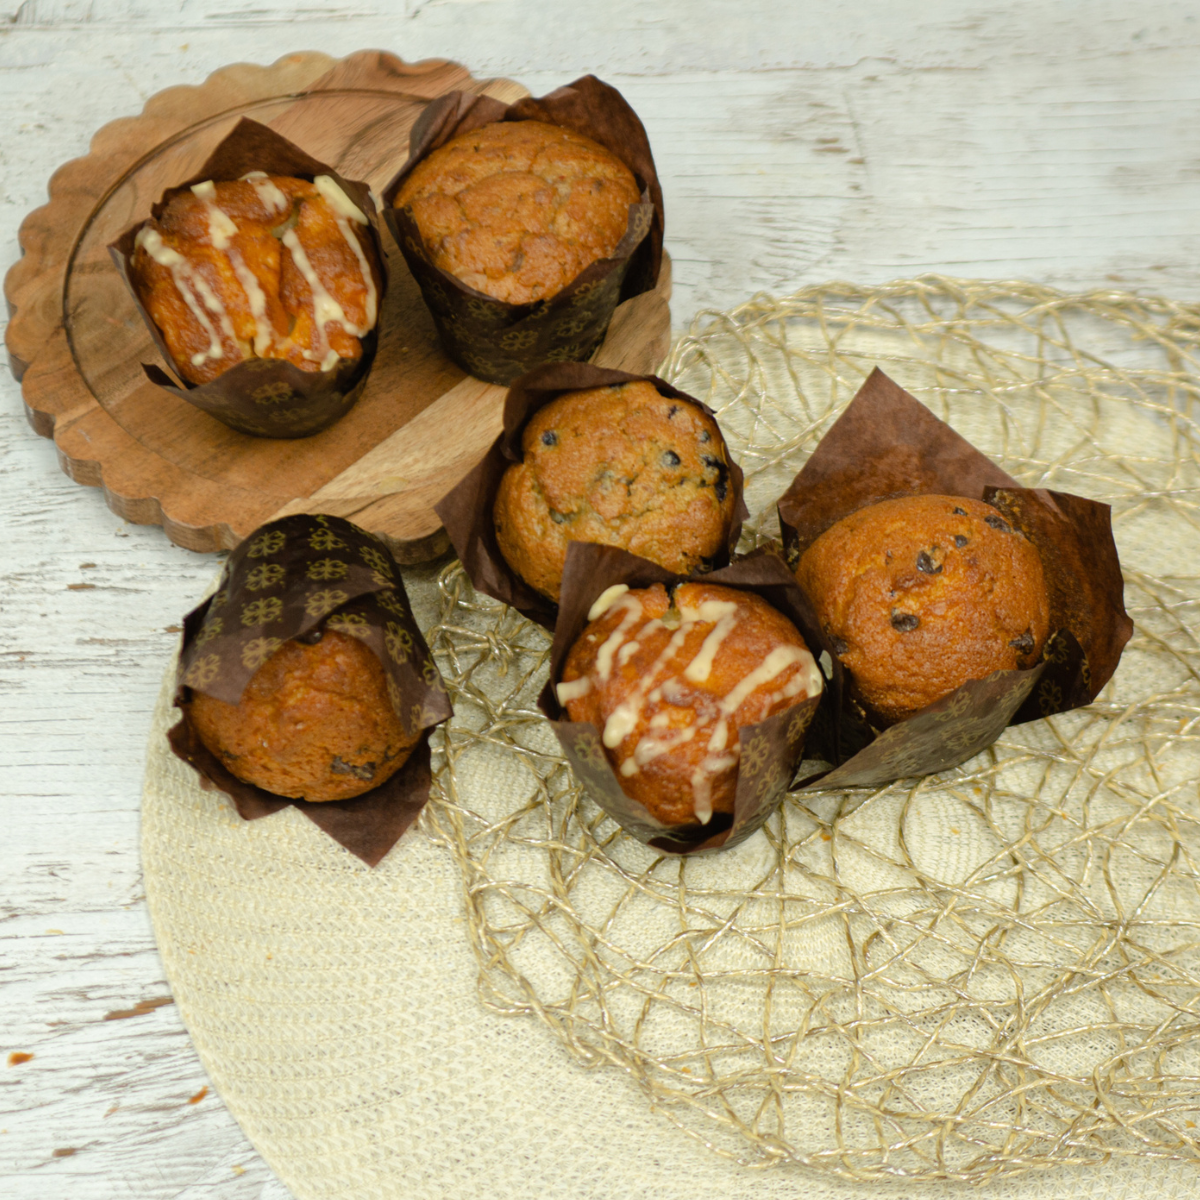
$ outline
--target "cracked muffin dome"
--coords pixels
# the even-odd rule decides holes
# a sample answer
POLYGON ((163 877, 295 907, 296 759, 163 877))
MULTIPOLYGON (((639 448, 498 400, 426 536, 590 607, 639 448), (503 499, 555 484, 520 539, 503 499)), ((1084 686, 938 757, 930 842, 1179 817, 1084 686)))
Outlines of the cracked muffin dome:
POLYGON ((630 206, 642 198, 634 175, 623 162, 603 146, 566 128, 532 120, 495 122, 456 136, 434 151, 412 170, 393 201, 396 208, 409 208, 434 264, 470 287, 503 302, 521 304, 551 297, 559 292, 593 262, 611 255, 626 232, 630 206))
POLYGON ((589 611, 589 622, 568 653, 555 693, 572 721, 594 723, 623 790, 665 825, 708 824, 714 813, 733 813, 740 757, 739 730, 821 693, 822 677, 800 633, 788 619, 755 593, 703 582, 687 582, 668 592, 661 584, 633 591, 621 583, 604 591, 589 611))
POLYGON ((389 700, 385 673, 375 653, 355 639, 328 629, 315 640, 288 640, 253 674, 237 706, 195 691, 188 705, 189 715, 204 745, 239 779, 278 795, 311 801, 341 800, 357 796, 385 782, 405 763, 420 737, 407 735, 389 700))
POLYGON ((715 420, 697 405, 661 395, 651 382, 638 380, 612 386, 565 393, 539 409, 527 423, 522 436, 523 461, 508 467, 499 485, 493 509, 497 541, 504 558, 518 575, 545 597, 558 601, 569 542, 582 541, 621 547, 682 575, 712 568, 726 551, 734 510, 727 449, 715 420))
POLYGON ((248 358, 281 358, 308 372, 331 370, 340 359, 358 360, 362 353, 361 340, 377 323, 381 275, 366 217, 331 176, 317 176, 313 181, 254 172, 237 181, 199 183, 172 195, 157 218, 150 218, 137 232, 129 272, 140 301, 159 330, 180 375, 194 385, 208 382, 248 358))
POLYGON ((921 495, 884 501, 857 511, 826 530, 804 553, 795 572, 859 697, 886 725, 902 720, 968 682, 999 670, 1031 667, 1037 661, 1049 631, 1049 609, 1042 564, 1036 548, 993 507, 983 502, 953 496, 921 495))

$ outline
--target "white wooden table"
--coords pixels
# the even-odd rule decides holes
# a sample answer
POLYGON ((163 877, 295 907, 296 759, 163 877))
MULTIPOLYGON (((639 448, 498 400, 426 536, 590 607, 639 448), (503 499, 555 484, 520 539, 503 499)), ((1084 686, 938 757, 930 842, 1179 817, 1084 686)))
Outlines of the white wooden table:
MULTIPOLYGON (((869 283, 926 272, 1035 279, 1070 289, 1114 285, 1200 301, 1200 10, 1193 0, 1086 0, 1046 5, 1043 0, 858 0, 605 0, 342 0, 307 8, 286 0, 25 0, 0 0, 0 266, 14 261, 19 220, 42 202, 54 167, 85 152, 91 132, 174 83, 195 83, 229 61, 269 62, 289 50, 385 48, 407 58, 456 57, 479 75, 509 75, 539 94, 590 70, 620 87, 646 122, 664 183, 677 327, 703 306, 729 306, 762 289, 780 291, 834 277, 869 283)), ((138 852, 138 812, 145 729, 177 624, 215 570, 215 561, 171 546, 159 528, 128 526, 58 471, 53 446, 26 427, 16 383, 0 377, 0 953, 0 1191, 11 1200, 287 1199, 211 1091, 170 1002, 143 901, 138 852), (34 1057, 8 1066, 12 1051, 34 1057)))

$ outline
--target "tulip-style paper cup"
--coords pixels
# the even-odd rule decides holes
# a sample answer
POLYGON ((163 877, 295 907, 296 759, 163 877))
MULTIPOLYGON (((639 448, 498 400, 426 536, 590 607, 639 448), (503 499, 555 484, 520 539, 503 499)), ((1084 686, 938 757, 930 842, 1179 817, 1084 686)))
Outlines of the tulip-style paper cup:
MULTIPOLYGON (((375 326, 360 340, 362 352, 358 360, 340 359, 331 370, 308 372, 285 360, 253 357, 237 363, 208 383, 196 385, 179 376, 177 380, 155 364, 142 364, 150 382, 206 412, 238 432, 259 437, 290 439, 309 436, 329 427, 349 411, 360 396, 375 356, 378 340, 378 322, 387 288, 387 266, 378 229, 376 212, 367 183, 348 180, 266 126, 244 117, 216 148, 199 172, 167 190, 150 211, 156 220, 172 196, 199 182, 236 180, 253 171, 312 180, 317 175, 330 175, 367 218, 366 232, 374 251, 374 270, 377 295, 375 326)), ((130 227, 108 249, 164 361, 179 372, 159 329, 140 300, 131 278, 130 265, 138 232, 147 222, 143 220, 130 227)))
POLYGON ((835 769, 807 786, 817 788, 876 786, 900 778, 935 773, 960 764, 989 746, 1004 728, 1090 704, 1113 673, 1133 627, 1123 607, 1123 583, 1107 505, 1064 493, 1023 487, 876 368, 777 504, 787 561, 794 570, 805 550, 829 527, 854 512, 885 499, 924 494, 959 496, 991 504, 1036 547, 1042 560, 1050 606, 1050 632, 1039 663, 1025 670, 1003 670, 967 683, 911 717, 888 728, 854 695, 851 683, 823 633, 817 633, 833 667, 826 702, 831 716, 814 730, 811 752, 835 765, 835 769))
POLYGON ((669 589, 688 581, 718 584, 755 593, 794 623, 815 656, 818 650, 809 636, 817 624, 811 608, 785 564, 773 554, 759 553, 718 571, 686 579, 622 549, 577 542, 569 547, 560 608, 551 654, 550 678, 539 699, 539 708, 546 715, 575 774, 599 806, 632 836, 656 849, 682 855, 734 846, 754 833, 779 806, 801 760, 807 731, 821 699, 815 695, 758 723, 739 729, 740 756, 734 814, 714 813, 708 824, 664 825, 642 805, 625 794, 606 755, 599 730, 592 723, 570 722, 555 693, 568 653, 587 626, 590 607, 607 588, 624 583, 632 590, 660 583, 669 589))
MULTIPOLYGON (((559 606, 528 585, 506 561, 496 538, 493 509, 502 476, 511 464, 523 461, 522 439, 526 425, 539 410, 565 393, 638 381, 649 381, 661 395, 699 408, 715 420, 715 413, 701 402, 653 375, 635 375, 582 363, 543 364, 515 381, 506 396, 502 431, 480 463, 434 507, 475 589, 506 603, 550 631, 555 628, 559 606)), ((720 568, 728 563, 748 512, 743 497, 743 471, 733 460, 726 445, 727 484, 734 498, 733 518, 725 547, 712 564, 720 568)))
POLYGON ((585 361, 602 342, 616 305, 656 286, 661 263, 664 216, 662 192, 646 132, 638 116, 616 89, 589 75, 538 99, 527 97, 509 106, 489 97, 451 91, 429 105, 411 130, 409 160, 382 192, 383 216, 421 289, 449 357, 467 372, 490 383, 507 384, 542 362, 585 361), (534 120, 567 128, 604 146, 630 168, 641 190, 641 202, 631 205, 626 232, 610 257, 594 262, 554 297, 520 305, 500 301, 465 284, 433 264, 410 210, 394 208, 393 202, 406 178, 422 159, 455 136, 494 122, 534 120))
POLYGON ((183 717, 168 733, 173 752, 196 770, 204 783, 227 794, 244 820, 258 819, 291 804, 368 865, 375 866, 413 822, 428 799, 431 781, 429 733, 452 713, 442 679, 412 613, 398 567, 383 541, 339 517, 301 514, 266 524, 241 543, 228 559, 217 592, 185 617, 175 701, 183 717), (346 801, 307 802, 277 795, 238 779, 203 745, 186 709, 194 690, 236 705, 255 672, 286 640, 308 638, 326 629, 357 638, 374 652, 384 669, 391 704, 407 733, 421 738, 400 770, 379 786, 346 801))

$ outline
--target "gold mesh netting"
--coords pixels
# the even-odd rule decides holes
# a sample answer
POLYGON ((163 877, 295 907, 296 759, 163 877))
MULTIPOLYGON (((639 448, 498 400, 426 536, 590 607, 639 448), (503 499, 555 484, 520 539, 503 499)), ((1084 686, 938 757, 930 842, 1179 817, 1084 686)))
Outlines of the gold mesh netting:
POLYGON ((456 704, 426 825, 460 864, 483 1001, 497 1010, 541 1019, 583 1063, 627 1071, 654 1107, 715 1150, 749 1165, 795 1162, 860 1181, 894 1177, 979 1182, 1032 1169, 1123 1154, 1200 1159, 1200 547, 1199 312, 1167 301, 1105 291, 1072 297, 1037 285, 925 279, 869 289, 836 283, 699 316, 673 350, 664 375, 714 407, 745 473, 751 513, 742 549, 777 538, 773 502, 876 363, 1027 486, 1049 486, 1111 503, 1135 633, 1114 679, 1092 707, 1008 730, 990 750, 952 772, 884 787, 790 797, 762 833, 731 852, 687 860, 657 854, 622 832, 577 787, 534 703, 545 676, 548 640, 542 631, 472 589, 456 563, 441 574, 441 622, 429 632, 456 704))

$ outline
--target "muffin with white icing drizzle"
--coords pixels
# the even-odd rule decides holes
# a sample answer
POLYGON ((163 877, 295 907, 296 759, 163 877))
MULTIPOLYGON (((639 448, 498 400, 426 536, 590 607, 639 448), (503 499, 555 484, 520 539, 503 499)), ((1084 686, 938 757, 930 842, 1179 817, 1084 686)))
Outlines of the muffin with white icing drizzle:
POLYGON ((318 175, 312 180, 252 172, 235 181, 202 181, 169 197, 158 216, 147 221, 137 232, 130 267, 131 280, 145 309, 158 328, 181 376, 192 384, 205 384, 250 357, 283 359, 308 372, 330 371, 341 359, 358 360, 363 353, 361 341, 376 325, 382 277, 365 215, 330 175, 318 175))
POLYGON ((714 813, 733 813, 740 756, 739 730, 799 704, 822 691, 821 675, 802 637, 792 622, 755 593, 703 582, 679 584, 670 595, 662 585, 632 591, 622 583, 606 590, 591 607, 588 624, 568 653, 556 692, 571 721, 593 723, 600 731, 605 753, 624 791, 665 825, 709 824, 714 813))

